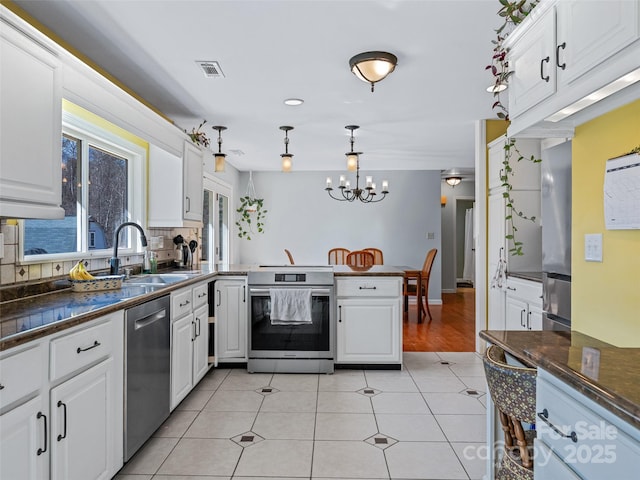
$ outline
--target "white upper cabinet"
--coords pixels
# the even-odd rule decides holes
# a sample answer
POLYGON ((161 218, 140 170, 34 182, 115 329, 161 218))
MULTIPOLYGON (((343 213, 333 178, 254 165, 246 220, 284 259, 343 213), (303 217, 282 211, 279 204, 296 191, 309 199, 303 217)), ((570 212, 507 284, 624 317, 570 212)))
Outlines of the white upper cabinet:
POLYGON ((203 203, 203 160, 204 156, 202 150, 189 141, 185 141, 184 145, 183 170, 183 186, 184 190, 183 201, 183 219, 202 223, 203 203))
POLYGON ((639 38, 639 4, 636 0, 604 1, 567 0, 559 2, 557 9, 556 63, 558 79, 558 87, 566 86, 611 57, 639 38))
POLYGON ((61 122, 62 82, 61 64, 55 53, 43 43, 32 38, 30 34, 9 22, 2 11, 0 15, 0 119, 0 172, 0 216, 18 218, 64 218, 64 211, 61 207, 61 122))
MULTIPOLYGON (((640 0, 551 0, 541 2, 522 23, 508 37, 504 47, 509 48, 508 61, 514 73, 509 81, 509 112, 512 123, 508 133, 513 136, 530 127, 541 126, 549 128, 557 121, 578 111, 573 109, 561 117, 554 115, 605 86, 640 67, 640 0)), ((618 106, 615 102, 623 102, 612 97, 603 102, 611 108, 618 106)))
POLYGON ((202 151, 196 146, 185 140, 183 157, 169 152, 153 144, 149 144, 149 192, 148 227, 198 227, 202 225, 203 194, 202 151))

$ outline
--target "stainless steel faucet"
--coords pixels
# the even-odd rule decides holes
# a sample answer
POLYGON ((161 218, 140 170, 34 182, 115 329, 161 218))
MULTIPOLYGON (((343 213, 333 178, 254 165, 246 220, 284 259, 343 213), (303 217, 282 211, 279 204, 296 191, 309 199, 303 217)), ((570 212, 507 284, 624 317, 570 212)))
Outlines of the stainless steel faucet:
POLYGON ((124 222, 115 229, 113 240, 113 255, 110 261, 110 275, 117 275, 119 272, 120 261, 118 258, 118 240, 119 234, 122 228, 126 226, 132 226, 138 229, 141 235, 141 243, 143 247, 147 247, 147 240, 144 231, 141 226, 134 222, 124 222))

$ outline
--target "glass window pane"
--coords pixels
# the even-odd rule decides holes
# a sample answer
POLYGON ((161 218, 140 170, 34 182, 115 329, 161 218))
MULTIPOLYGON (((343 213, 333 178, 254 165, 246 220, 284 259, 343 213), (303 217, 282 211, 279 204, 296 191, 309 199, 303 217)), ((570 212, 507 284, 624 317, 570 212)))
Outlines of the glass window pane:
POLYGON ((228 197, 220 194, 218 197, 218 251, 218 263, 229 264, 229 259, 229 201, 228 197))
POLYGON ((65 218, 60 220, 40 220, 30 219, 24 221, 24 255, 30 255, 76 252, 80 250, 78 243, 78 222, 79 202, 81 198, 80 170, 81 166, 81 141, 65 134, 62 138, 62 155, 61 159, 62 175, 62 207, 65 212, 65 218))
MULTIPOLYGON (((94 245, 89 246, 89 250, 109 248, 113 247, 113 234, 118 225, 128 220, 128 160, 105 150, 90 146, 89 151, 88 184, 88 237, 93 233, 94 245)), ((129 245, 129 232, 123 231, 119 244, 124 247, 129 245)))
POLYGON ((202 256, 201 260, 204 262, 208 262, 213 255, 212 248, 213 225, 214 221, 213 216, 214 211, 213 208, 213 198, 215 194, 212 191, 205 189, 203 197, 203 217, 202 242, 201 252, 202 256))

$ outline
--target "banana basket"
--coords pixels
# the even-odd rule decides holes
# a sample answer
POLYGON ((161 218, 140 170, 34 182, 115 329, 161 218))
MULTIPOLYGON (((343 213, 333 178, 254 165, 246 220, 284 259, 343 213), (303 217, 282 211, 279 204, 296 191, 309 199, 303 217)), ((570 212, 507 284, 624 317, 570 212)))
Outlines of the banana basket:
POLYGON ((72 291, 77 292, 89 292, 120 289, 122 285, 122 281, 125 276, 123 275, 110 275, 106 276, 103 276, 88 280, 82 280, 68 279, 72 284, 72 291))

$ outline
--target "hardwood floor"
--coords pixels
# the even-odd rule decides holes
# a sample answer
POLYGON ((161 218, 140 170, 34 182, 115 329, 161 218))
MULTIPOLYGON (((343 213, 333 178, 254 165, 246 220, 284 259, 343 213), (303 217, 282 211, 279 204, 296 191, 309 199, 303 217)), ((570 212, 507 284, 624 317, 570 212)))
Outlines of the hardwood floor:
POLYGON ((417 324, 417 303, 409 304, 408 318, 403 323, 403 350, 417 352, 468 352, 475 351, 475 288, 458 288, 457 293, 442 293, 443 305, 430 305, 430 309, 433 319, 429 321, 428 316, 421 324, 417 324))

